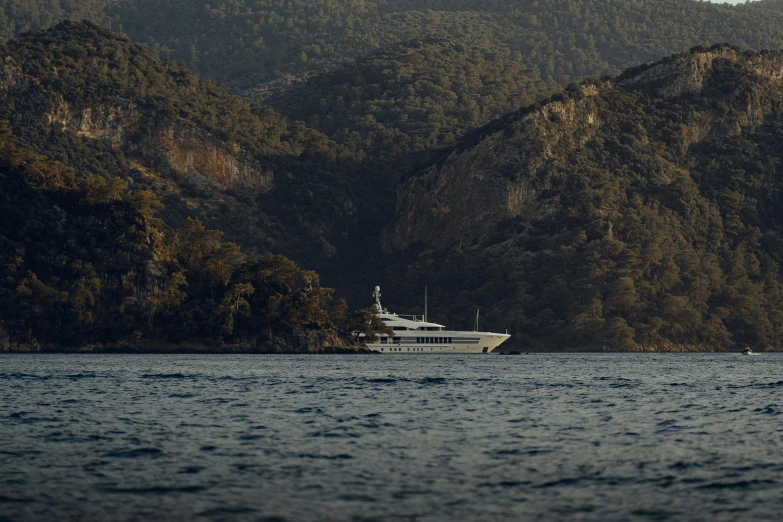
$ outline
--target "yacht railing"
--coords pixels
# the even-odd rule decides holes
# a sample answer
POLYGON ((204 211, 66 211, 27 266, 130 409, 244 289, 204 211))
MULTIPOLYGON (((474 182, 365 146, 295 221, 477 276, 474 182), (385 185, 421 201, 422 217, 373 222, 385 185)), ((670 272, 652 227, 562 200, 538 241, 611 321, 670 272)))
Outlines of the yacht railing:
POLYGON ((417 315, 397 314, 393 314, 398 316, 399 317, 409 319, 415 322, 424 322, 424 316, 422 315, 417 315))

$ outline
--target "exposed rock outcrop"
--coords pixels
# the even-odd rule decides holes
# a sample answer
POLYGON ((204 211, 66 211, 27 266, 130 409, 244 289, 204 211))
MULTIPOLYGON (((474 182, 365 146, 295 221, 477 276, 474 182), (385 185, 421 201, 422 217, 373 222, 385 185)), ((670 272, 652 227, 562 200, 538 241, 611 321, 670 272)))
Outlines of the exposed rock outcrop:
MULTIPOLYGON (((745 127, 763 122, 771 110, 779 92, 769 89, 783 86, 783 52, 744 53, 728 46, 719 46, 707 51, 697 51, 673 57, 635 73, 631 70, 613 82, 583 84, 564 99, 554 99, 538 108, 526 109, 496 130, 486 132, 480 142, 464 150, 457 147, 442 164, 433 165, 398 187, 395 217, 382 236, 383 249, 387 253, 406 249, 418 242, 435 249, 459 247, 484 242, 502 223, 516 220, 522 223, 541 218, 554 211, 552 199, 543 200, 538 196, 552 188, 540 173, 557 165, 569 170, 565 157, 593 138, 602 124, 601 98, 611 96, 612 90, 647 92, 666 100, 699 95, 716 71, 725 75, 727 68, 749 77, 749 81, 729 93, 733 101, 742 109, 723 119, 704 109, 690 109, 690 117, 680 122, 681 148, 685 149, 713 134, 737 134, 745 127)), ((678 167, 671 166, 650 171, 663 185, 673 178, 665 171, 676 171, 678 167)))
POLYGON ((498 223, 516 218, 525 220, 552 211, 547 205, 538 202, 540 192, 551 188, 536 179, 536 172, 559 156, 584 144, 601 124, 591 98, 599 92, 599 87, 590 85, 582 88, 579 98, 553 102, 518 119, 502 131, 489 135, 474 147, 464 151, 452 153, 442 166, 435 165, 399 186, 395 219, 383 235, 383 247, 386 252, 407 248, 411 243, 420 242, 435 248, 454 247, 482 240, 495 229, 498 223))
POLYGON ((68 102, 60 94, 46 89, 35 79, 24 74, 11 57, 6 57, 0 64, 0 95, 23 98, 17 103, 29 105, 34 98, 43 110, 39 117, 48 123, 85 138, 106 141, 113 147, 130 153, 143 152, 141 160, 154 160, 148 167, 162 164, 185 176, 196 186, 242 191, 265 192, 273 188, 274 172, 263 168, 259 162, 235 144, 225 143, 179 118, 166 118, 140 108, 134 101, 118 98, 93 105, 79 106, 68 102))

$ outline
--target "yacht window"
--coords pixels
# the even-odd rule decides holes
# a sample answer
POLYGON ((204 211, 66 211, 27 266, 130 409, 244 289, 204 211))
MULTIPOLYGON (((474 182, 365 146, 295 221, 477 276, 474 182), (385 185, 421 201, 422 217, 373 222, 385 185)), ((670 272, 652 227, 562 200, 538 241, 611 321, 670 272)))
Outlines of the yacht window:
POLYGON ((398 330, 407 330, 407 328, 406 327, 398 326, 394 326, 393 325, 392 330, 400 331, 398 330))

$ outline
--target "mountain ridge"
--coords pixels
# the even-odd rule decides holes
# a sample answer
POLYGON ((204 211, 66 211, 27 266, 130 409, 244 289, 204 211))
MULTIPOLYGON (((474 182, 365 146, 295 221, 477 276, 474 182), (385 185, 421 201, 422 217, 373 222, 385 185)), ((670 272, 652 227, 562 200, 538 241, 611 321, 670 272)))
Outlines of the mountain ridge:
POLYGON ((626 72, 615 80, 592 79, 487 127, 481 136, 400 185, 395 219, 384 232, 383 245, 391 262, 386 266, 386 284, 408 291, 427 280, 432 294, 449 303, 446 313, 467 323, 470 308, 481 307, 486 321, 495 329, 510 328, 513 346, 540 349, 549 344, 578 349, 661 350, 681 346, 728 349, 744 344, 780 350, 781 230, 776 211, 780 199, 778 126, 783 102, 783 53, 755 53, 723 45, 698 49, 626 72))

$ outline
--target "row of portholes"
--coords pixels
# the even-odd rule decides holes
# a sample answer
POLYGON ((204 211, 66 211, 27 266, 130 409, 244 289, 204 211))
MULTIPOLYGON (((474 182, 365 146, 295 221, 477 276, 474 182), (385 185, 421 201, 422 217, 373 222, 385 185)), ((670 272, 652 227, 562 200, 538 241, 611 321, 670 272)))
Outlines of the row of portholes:
POLYGON ((417 337, 415 342, 422 344, 435 344, 452 343, 452 338, 450 337, 417 337))
MULTIPOLYGON (((403 350, 403 349, 398 347, 396 348, 389 348, 390 353, 391 352, 398 352, 405 351, 412 352, 410 351, 417 352, 422 352, 427 350, 424 348, 417 347, 411 348, 407 348, 407 350, 403 350)), ((382 346, 380 350, 380 351, 384 351, 385 350, 382 346)), ((432 348, 430 348, 430 352, 431 351, 435 350, 432 348)), ((450 348, 455 349, 455 346, 450 348)))

